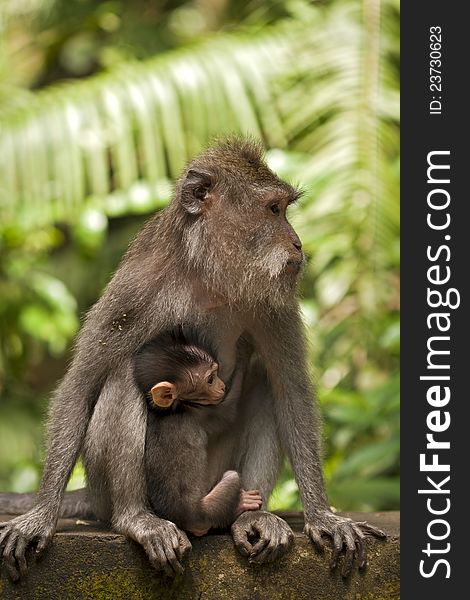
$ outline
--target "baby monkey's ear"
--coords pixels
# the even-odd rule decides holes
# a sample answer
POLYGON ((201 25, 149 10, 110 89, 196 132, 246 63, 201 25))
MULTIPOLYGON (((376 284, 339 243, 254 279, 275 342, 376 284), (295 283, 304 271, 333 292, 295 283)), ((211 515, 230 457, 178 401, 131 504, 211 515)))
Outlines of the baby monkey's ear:
POLYGON ((163 408, 167 408, 171 406, 178 396, 176 386, 173 384, 165 381, 158 383, 151 388, 151 394, 153 403, 157 406, 163 408))

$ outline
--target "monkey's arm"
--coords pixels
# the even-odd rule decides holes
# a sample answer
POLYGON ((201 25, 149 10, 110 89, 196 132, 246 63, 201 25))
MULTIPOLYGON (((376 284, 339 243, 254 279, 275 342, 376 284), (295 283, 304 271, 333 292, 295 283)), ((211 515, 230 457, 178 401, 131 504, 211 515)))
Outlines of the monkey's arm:
MULTIPOLYGON (((51 540, 55 530, 61 502, 68 479, 82 447, 91 417, 101 390, 110 381, 109 374, 113 366, 113 357, 119 357, 123 352, 119 345, 139 345, 132 338, 146 333, 136 327, 129 331, 122 332, 118 329, 107 333, 106 344, 101 345, 100 318, 108 325, 106 306, 107 299, 105 295, 90 313, 79 339, 73 362, 56 391, 52 400, 49 419, 47 452, 43 475, 35 506, 26 513, 0 525, 0 555, 11 579, 17 580, 27 572, 25 553, 28 546, 34 545, 37 553, 43 552, 51 540)), ((103 420, 103 432, 114 434, 114 445, 126 456, 126 448, 116 439, 118 431, 142 443, 122 464, 114 464, 111 473, 115 478, 113 491, 117 498, 115 509, 116 526, 136 539, 145 537, 150 531, 151 538, 160 537, 179 543, 177 533, 167 534, 161 522, 157 528, 156 522, 157 518, 146 513, 145 494, 126 502, 127 495, 138 494, 144 481, 143 468, 143 445, 145 438, 145 426, 133 432, 133 422, 126 419, 122 412, 117 415, 123 421, 118 429, 112 420, 103 420), (140 520, 131 520, 139 503, 142 514, 140 520), (131 531, 132 527, 138 528, 140 522, 140 531, 133 536, 131 531), (159 534, 158 528, 163 529, 159 534)), ((127 396, 140 407, 142 403, 135 386, 130 385, 124 368, 122 379, 117 382, 114 404, 127 396)), ((115 371, 118 375, 122 372, 114 364, 115 371)), ((185 548, 190 543, 186 541, 181 547, 185 548)))
POLYGON ((308 372, 306 346, 303 326, 297 306, 271 315, 270 322, 263 323, 257 332, 257 347, 265 364, 274 394, 275 414, 282 443, 291 463, 298 483, 305 514, 305 532, 320 551, 323 547, 322 536, 329 536, 333 541, 334 548, 330 567, 336 567, 340 553, 345 549, 345 555, 341 574, 346 577, 351 571, 356 555, 360 569, 366 565, 365 535, 372 535, 381 538, 387 537, 382 531, 365 523, 355 523, 349 519, 336 515, 329 509, 322 473, 320 455, 321 422, 308 372))
POLYGON ((109 496, 108 500, 112 508, 111 521, 114 529, 133 539, 143 547, 154 567, 170 576, 183 571, 180 561, 184 555, 191 547, 186 535, 172 523, 155 515, 150 508, 147 493, 144 459, 147 419, 147 407, 133 379, 131 358, 111 372, 101 393, 87 433, 84 455, 87 471, 90 475, 90 497, 103 494, 104 489, 109 496), (98 478, 95 489, 95 480, 94 473, 106 473, 107 486, 103 488, 98 478))
POLYGON ((48 545, 55 531, 60 505, 66 485, 81 448, 92 409, 94 399, 99 391, 104 370, 90 364, 90 357, 82 356, 78 352, 77 356, 53 397, 49 420, 48 450, 41 484, 37 497, 36 506, 24 514, 0 525, 0 555, 11 579, 16 580, 27 571, 25 555, 26 548, 31 544, 36 545, 36 553, 41 553, 48 545))

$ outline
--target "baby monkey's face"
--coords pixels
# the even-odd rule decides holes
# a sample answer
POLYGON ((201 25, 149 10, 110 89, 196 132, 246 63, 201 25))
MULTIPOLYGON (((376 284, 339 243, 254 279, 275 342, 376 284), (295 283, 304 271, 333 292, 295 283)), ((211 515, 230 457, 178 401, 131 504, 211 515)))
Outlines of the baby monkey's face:
POLYGON ((187 371, 187 375, 180 387, 178 398, 181 402, 190 402, 191 404, 210 405, 215 405, 221 402, 225 393, 225 385, 218 375, 219 367, 217 363, 201 363, 201 364, 187 371))
POLYGON ((214 362, 202 361, 196 365, 185 369, 176 380, 176 382, 172 382, 166 381, 155 384, 150 391, 153 403, 158 407, 163 408, 169 408, 177 401, 192 406, 206 406, 219 404, 223 399, 225 392, 225 385, 218 375, 219 365, 214 362))

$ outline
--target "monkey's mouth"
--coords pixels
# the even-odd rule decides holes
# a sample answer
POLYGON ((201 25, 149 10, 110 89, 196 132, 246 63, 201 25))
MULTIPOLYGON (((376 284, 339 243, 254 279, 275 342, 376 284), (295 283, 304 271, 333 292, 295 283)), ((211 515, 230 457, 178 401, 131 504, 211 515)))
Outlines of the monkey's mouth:
POLYGON ((208 406, 218 406, 224 401, 226 396, 225 391, 221 396, 214 401, 207 405, 208 406))

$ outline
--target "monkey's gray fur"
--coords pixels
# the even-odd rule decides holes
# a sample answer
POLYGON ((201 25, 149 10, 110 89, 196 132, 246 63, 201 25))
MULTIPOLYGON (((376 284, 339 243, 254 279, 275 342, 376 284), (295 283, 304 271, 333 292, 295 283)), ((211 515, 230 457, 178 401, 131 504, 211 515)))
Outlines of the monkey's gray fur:
MULTIPOLYGON (((173 522, 183 529, 197 535, 204 535, 210 528, 230 526, 241 512, 261 508, 261 498, 255 489, 247 493, 242 489, 240 475, 233 469, 235 456, 231 457, 231 464, 226 464, 227 471, 221 473, 213 467, 219 463, 213 460, 213 443, 230 434, 238 419, 240 392, 227 396, 218 375, 210 386, 204 377, 209 373, 212 377, 218 373, 218 366, 213 354, 199 342, 197 332, 177 332, 164 333, 143 346, 135 356, 134 373, 137 384, 152 409, 148 412, 145 457, 145 467, 148 497, 151 507, 156 514, 173 522), (157 382, 170 382, 176 385, 176 399, 165 409, 155 404, 149 392, 157 382)), ((241 353, 238 358, 239 364, 243 359, 241 353)), ((248 355, 245 348, 245 360, 248 355)))
MULTIPOLYGON (((204 334, 215 351, 223 381, 236 377, 243 381, 244 411, 238 423, 237 436, 225 435, 210 450, 221 469, 235 451, 244 489, 259 489, 264 500, 269 498, 285 451, 295 472, 305 512, 305 532, 320 549, 323 534, 334 540, 333 567, 344 547, 343 575, 349 574, 356 555, 360 567, 366 563, 364 537, 368 533, 381 537, 385 534, 366 524, 358 524, 330 512, 325 492, 319 455, 320 425, 307 366, 304 332, 296 296, 297 276, 303 260, 300 241, 285 217, 286 206, 299 195, 291 186, 281 180, 264 164, 259 144, 231 138, 212 147, 188 165, 177 184, 174 196, 168 207, 149 221, 135 239, 101 298, 89 312, 78 337, 72 364, 55 392, 50 410, 48 451, 36 507, 0 527, 0 552, 12 580, 26 572, 25 549, 32 543, 41 553, 53 536, 66 483, 80 451, 84 454, 90 501, 96 515, 142 545, 154 567, 167 573, 182 572, 181 560, 191 546, 187 538, 175 525, 154 515, 148 503, 144 461, 147 418, 147 406, 133 379, 132 363, 135 350, 159 333, 185 323, 204 334), (253 343, 253 355, 247 364, 237 362, 237 341, 247 332, 253 343)), ((268 562, 285 552, 293 536, 284 520, 264 510, 242 513, 231 527, 235 546, 252 562, 268 562)), ((232 386, 230 393, 241 394, 241 386, 232 386)))

